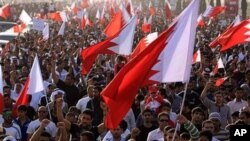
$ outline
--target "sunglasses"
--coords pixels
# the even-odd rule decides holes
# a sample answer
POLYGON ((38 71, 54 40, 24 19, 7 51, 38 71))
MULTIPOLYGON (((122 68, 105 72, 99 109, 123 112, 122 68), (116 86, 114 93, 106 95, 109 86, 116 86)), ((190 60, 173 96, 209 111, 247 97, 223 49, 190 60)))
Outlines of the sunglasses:
POLYGON ((166 119, 161 119, 158 121, 163 122, 168 122, 170 120, 166 119))

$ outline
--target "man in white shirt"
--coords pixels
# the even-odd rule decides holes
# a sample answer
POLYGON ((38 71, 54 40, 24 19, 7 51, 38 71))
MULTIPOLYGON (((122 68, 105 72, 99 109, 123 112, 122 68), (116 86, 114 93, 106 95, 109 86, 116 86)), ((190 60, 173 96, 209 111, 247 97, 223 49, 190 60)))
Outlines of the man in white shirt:
POLYGON ((233 112, 238 111, 244 107, 248 105, 247 101, 243 100, 242 98, 244 93, 244 89, 239 87, 240 88, 236 88, 235 94, 235 98, 231 101, 230 100, 227 104, 230 108, 231 109, 231 113, 235 113, 233 112))
POLYGON ((93 90, 94 86, 93 85, 89 85, 87 89, 87 96, 80 99, 78 101, 76 105, 77 109, 79 109, 82 113, 86 108, 87 104, 89 101, 93 96, 93 90))
MULTIPOLYGON (((37 130, 40 125, 42 120, 47 118, 48 114, 47 108, 43 106, 40 106, 38 109, 38 119, 35 120, 31 122, 30 123, 29 125, 26 133, 28 134, 28 139, 30 139, 33 133, 37 130)), ((54 124, 51 120, 48 125, 45 127, 45 131, 49 133, 50 133, 50 134, 54 139, 56 136, 57 130, 58 130, 55 124, 55 122, 54 124)))
POLYGON ((165 127, 168 125, 169 121, 169 115, 165 112, 163 112, 158 115, 158 120, 159 128, 156 129, 150 132, 149 133, 147 139, 147 141, 152 141, 157 140, 161 138, 164 138, 164 132, 163 132, 165 127))

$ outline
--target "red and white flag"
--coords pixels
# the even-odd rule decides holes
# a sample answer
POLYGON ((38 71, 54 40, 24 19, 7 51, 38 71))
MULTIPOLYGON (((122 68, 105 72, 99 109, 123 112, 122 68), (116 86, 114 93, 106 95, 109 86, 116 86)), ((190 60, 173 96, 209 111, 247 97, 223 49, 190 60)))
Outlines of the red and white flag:
POLYGON ((241 22, 241 23, 227 30, 222 34, 217 37, 211 44, 210 42, 210 47, 214 47, 219 44, 221 47, 220 51, 224 51, 233 47, 238 44, 245 43, 250 41, 250 19, 248 19, 241 22))
POLYGON ((148 33, 151 32, 151 28, 152 24, 151 26, 152 22, 152 15, 151 15, 148 20, 147 22, 146 17, 144 17, 144 23, 142 25, 142 30, 144 33, 148 33))
POLYGON ((14 113, 16 113, 16 111, 19 105, 27 105, 28 103, 28 94, 34 94, 43 91, 44 89, 43 81, 40 67, 37 55, 36 56, 34 59, 32 67, 30 71, 29 77, 26 79, 23 90, 22 91, 17 100, 15 105, 13 109, 14 113))
POLYGON ((85 27, 87 25, 92 27, 93 26, 93 22, 89 19, 88 14, 88 12, 86 12, 84 16, 85 23, 85 27))
POLYGON ((110 22, 106 27, 104 30, 105 33, 107 37, 110 37, 116 34, 121 30, 123 26, 127 24, 130 19, 130 17, 126 9, 123 5, 124 4, 121 4, 119 9, 114 15, 110 22))
POLYGON ((121 30, 115 35, 112 36, 103 41, 92 46, 88 47, 82 51, 82 57, 84 64, 83 62, 82 74, 86 75, 89 71, 94 63, 96 58, 98 55, 103 53, 106 54, 112 54, 129 55, 132 51, 132 47, 134 36, 135 29, 136 25, 136 16, 133 16, 130 22, 121 30))
POLYGON ((197 20, 197 24, 200 28, 204 28, 205 26, 205 22, 201 13, 197 20))
POLYGON ((22 11, 19 17, 19 20, 26 25, 30 24, 32 20, 32 19, 25 10, 22 10, 22 11))
POLYGON ((88 0, 82 0, 80 5, 84 10, 84 8, 88 8, 89 6, 88 0))
POLYGON ((203 15, 205 17, 214 18, 218 17, 216 16, 218 15, 224 11, 225 9, 225 7, 221 6, 211 7, 213 6, 209 5, 208 6, 203 15))
POLYGON ((2 114, 4 108, 4 104, 3 91, 3 74, 2 67, 0 64, 0 114, 2 114))
POLYGON ((201 56, 200 49, 198 49, 193 55, 192 60, 192 64, 194 64, 200 62, 201 62, 201 56))
POLYGON ((105 87, 101 94, 108 108, 108 112, 105 119, 105 123, 106 127, 112 129, 117 127, 120 122, 124 117, 130 108, 139 89, 140 88, 149 84, 163 82, 188 82, 190 77, 193 50, 195 38, 196 28, 196 22, 198 15, 199 0, 193 0, 189 5, 176 19, 172 25, 165 31, 145 49, 133 59, 126 64, 118 73, 114 79, 105 87))
POLYGON ((167 19, 171 19, 172 17, 171 5, 170 4, 168 0, 165 0, 165 9, 166 17, 167 19))
POLYGON ((225 68, 223 62, 221 58, 220 57, 216 65, 213 70, 213 74, 219 73, 218 72, 218 70, 221 69, 225 68))
POLYGON ((128 2, 126 8, 128 12, 129 15, 134 15, 134 10, 132 2, 132 0, 128 0, 128 2))
POLYGON ((79 12, 77 11, 80 11, 80 8, 77 7, 75 2, 73 2, 70 8, 73 14, 75 15, 79 12))
POLYGON ((151 1, 149 3, 149 8, 148 6, 149 10, 148 8, 150 15, 155 15, 156 11, 156 9, 153 5, 151 1))
POLYGON ((5 19, 6 19, 11 15, 10 10, 10 5, 8 4, 5 5, 0 8, 0 16, 4 18, 5 19))
POLYGON ((220 87, 223 83, 224 85, 224 83, 228 78, 229 77, 225 77, 217 79, 215 83, 216 83, 215 86, 220 87))
POLYGON ((151 43, 158 37, 158 32, 153 32, 155 33, 151 33, 147 35, 147 36, 140 40, 140 41, 137 45, 133 52, 131 54, 129 58, 130 58, 130 60, 137 56, 139 54, 151 43))

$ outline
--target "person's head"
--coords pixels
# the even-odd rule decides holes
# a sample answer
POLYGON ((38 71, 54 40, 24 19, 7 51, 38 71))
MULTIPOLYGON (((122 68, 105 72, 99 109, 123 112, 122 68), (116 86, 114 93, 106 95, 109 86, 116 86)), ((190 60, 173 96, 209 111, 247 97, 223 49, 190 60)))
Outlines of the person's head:
POLYGON ((55 89, 51 94, 51 98, 50 96, 51 101, 56 101, 56 99, 63 98, 63 97, 65 93, 64 91, 59 89, 55 89))
POLYGON ((237 111, 234 111, 236 112, 232 113, 231 118, 232 116, 232 121, 233 123, 237 121, 239 118, 239 113, 241 112, 237 111))
POLYGON ((219 113, 217 112, 213 112, 209 114, 209 120, 213 121, 213 122, 215 126, 215 130, 216 130, 220 129, 221 123, 221 117, 219 113))
POLYGON ((37 110, 39 120, 43 120, 43 119, 47 118, 48 114, 47 108, 45 106, 41 106, 38 108, 38 112, 37 110))
POLYGON ((116 139, 120 138, 122 133, 127 129, 127 124, 125 120, 122 120, 118 126, 116 127, 118 128, 112 129, 110 130, 112 135, 114 139, 116 139))
POLYGON ((209 131, 201 131, 199 137, 198 141, 212 141, 212 137, 213 137, 212 133, 209 131))
POLYGON ((243 97, 244 93, 244 89, 239 87, 237 89, 236 87, 235 96, 236 99, 241 99, 243 97))
POLYGON ((47 132, 42 132, 38 141, 52 141, 52 139, 51 135, 47 132))
POLYGON ((189 141, 190 139, 190 135, 186 132, 184 132, 180 134, 180 141, 189 141))
POLYGON ((158 121, 159 127, 163 132, 163 130, 168 124, 170 117, 169 119, 169 114, 165 112, 161 112, 158 116, 158 121))
POLYGON ((89 131, 85 131, 81 133, 80 137, 80 141, 95 141, 95 137, 93 133, 89 131))
POLYGON ((202 130, 207 131, 211 131, 209 132, 214 133, 215 128, 214 123, 212 120, 206 120, 202 122, 202 130))
POLYGON ((91 126, 92 125, 93 117, 93 111, 88 109, 87 109, 83 111, 81 115, 81 125, 85 127, 86 126, 91 126))
POLYGON ((165 112, 169 114, 171 113, 171 104, 167 102, 163 103, 160 107, 160 110, 161 112, 165 112))
POLYGON ((49 84, 47 88, 47 94, 49 95, 54 91, 55 87, 53 84, 49 84))
POLYGON ((2 112, 3 118, 5 123, 10 124, 12 123, 12 113, 11 109, 4 109, 3 114, 2 112))
POLYGON ((145 123, 149 123, 152 122, 153 114, 153 112, 149 109, 145 109, 142 113, 142 117, 145 123))
POLYGON ((198 107, 194 107, 196 108, 193 108, 191 114, 192 118, 192 122, 199 123, 201 123, 203 120, 205 116, 205 114, 202 108, 198 107))
POLYGON ((93 98, 95 99, 96 98, 100 98, 101 87, 97 86, 96 85, 93 89, 93 98))
POLYGON ((87 88, 87 92, 89 97, 92 98, 93 97, 93 93, 94 85, 89 85, 87 88))
MULTIPOLYGON (((172 141, 174 137, 175 128, 172 128, 166 131, 164 131, 164 139, 167 141, 172 141)), ((177 131, 175 137, 174 141, 179 141, 180 139, 180 135, 179 131, 177 131)))
POLYGON ((65 80, 64 81, 66 85, 70 85, 69 86, 74 84, 74 76, 71 74, 67 74, 65 80))
POLYGON ((16 83, 14 87, 15 92, 19 94, 21 91, 23 87, 21 83, 16 83))
POLYGON ((239 114, 239 119, 241 120, 246 124, 250 124, 250 113, 247 111, 241 111, 239 114))
POLYGON ((10 94, 4 94, 3 99, 4 106, 7 108, 12 108, 12 100, 10 96, 10 94))
POLYGON ((19 118, 20 117, 21 118, 26 117, 27 112, 27 108, 26 105, 22 105, 18 106, 17 112, 19 118))
POLYGON ((224 94, 220 91, 216 91, 214 94, 215 103, 219 105, 223 104, 224 100, 224 94))
POLYGON ((11 94, 11 87, 7 85, 3 87, 3 93, 6 94, 11 94))
POLYGON ((72 112, 68 112, 65 117, 68 121, 72 123, 76 123, 77 121, 77 116, 72 112))

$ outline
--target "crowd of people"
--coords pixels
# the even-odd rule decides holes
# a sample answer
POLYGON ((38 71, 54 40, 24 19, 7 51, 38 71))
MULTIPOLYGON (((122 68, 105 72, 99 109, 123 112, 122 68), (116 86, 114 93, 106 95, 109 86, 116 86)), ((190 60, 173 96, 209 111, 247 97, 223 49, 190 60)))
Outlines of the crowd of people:
MULTIPOLYGON (((167 84, 163 83, 141 88, 138 92, 130 109, 117 128, 108 130, 103 122, 108 109, 100 95, 101 91, 114 77, 127 62, 127 56, 100 54, 87 77, 81 74, 81 66, 82 62, 81 51, 85 48, 95 44, 105 39, 104 29, 112 17, 107 15, 103 25, 95 22, 95 12, 101 5, 95 5, 90 8, 89 17, 95 23, 91 26, 85 26, 83 30, 79 28, 79 22, 74 18, 70 19, 63 36, 57 34, 62 24, 48 19, 50 26, 50 36, 48 40, 42 40, 43 36, 41 31, 31 30, 25 33, 20 33, 17 38, 9 42, 8 52, 2 53, 1 62, 3 73, 3 98, 4 108, 0 117, 0 140, 35 141, 93 141, 97 140, 108 141, 171 141, 175 136, 175 141, 201 140, 206 141, 229 140, 230 125, 236 124, 245 125, 250 125, 250 43, 246 42, 224 52, 209 47, 209 43, 227 28, 235 17, 228 17, 223 13, 213 20, 206 19, 206 26, 197 28, 195 44, 195 51, 200 50, 201 54, 201 62, 193 64, 189 83, 185 89, 185 84, 179 82, 167 84), (44 82, 45 91, 28 95, 29 105, 19 105, 16 116, 12 110, 18 98, 22 91, 25 81, 28 77, 34 59, 37 54, 44 82), (219 69, 215 74, 213 71, 220 57, 225 67, 219 69), (227 77, 226 81, 221 86, 216 86, 216 79, 227 77), (181 107, 185 91, 186 95, 182 108, 181 107)), ((63 9, 62 3, 33 3, 29 4, 20 4, 12 5, 11 11, 13 15, 8 20, 16 21, 23 8, 31 17, 35 17, 38 13, 46 15, 47 13, 63 9)), ((172 19, 166 19, 160 7, 153 17, 151 32, 162 32, 168 27, 172 19)), ((148 34, 142 31, 140 22, 136 28, 133 46, 135 47, 142 38, 148 34)), ((144 15, 150 17, 145 4, 144 11, 137 13, 140 21, 143 21, 144 15)), ((2 50, 6 49, 6 46, 2 46, 2 50)))

